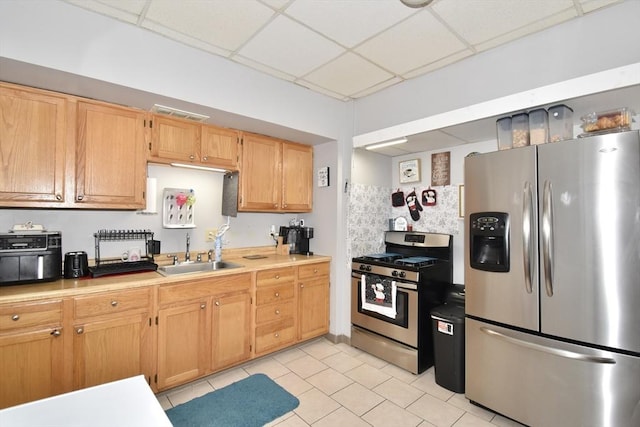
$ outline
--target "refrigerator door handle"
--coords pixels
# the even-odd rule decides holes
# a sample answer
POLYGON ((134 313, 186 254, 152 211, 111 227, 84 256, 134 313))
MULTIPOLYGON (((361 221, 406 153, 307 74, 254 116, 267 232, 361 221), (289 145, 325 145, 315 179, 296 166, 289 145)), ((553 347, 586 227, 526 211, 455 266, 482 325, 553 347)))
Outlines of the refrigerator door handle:
POLYGON ((532 227, 533 223, 532 218, 533 197, 530 184, 528 181, 524 183, 523 194, 523 258, 525 286, 526 293, 532 294, 532 273, 533 269, 531 267, 532 261, 531 256, 533 251, 531 247, 532 239, 532 227))
POLYGON ((542 252, 546 293, 548 297, 553 297, 553 220, 552 197, 552 186, 550 181, 546 180, 544 183, 543 195, 542 224, 542 252))
POLYGON ((609 357, 590 355, 567 350, 549 347, 539 344, 534 343, 509 336, 486 327, 480 327, 480 330, 484 333, 488 335, 516 345, 556 356, 570 359, 603 364, 616 364, 615 360, 609 357))

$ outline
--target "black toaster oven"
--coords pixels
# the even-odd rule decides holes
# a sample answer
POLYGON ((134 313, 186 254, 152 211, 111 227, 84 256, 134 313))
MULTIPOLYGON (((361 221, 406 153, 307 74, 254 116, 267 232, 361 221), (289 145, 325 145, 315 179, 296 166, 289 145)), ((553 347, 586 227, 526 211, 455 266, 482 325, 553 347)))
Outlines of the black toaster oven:
POLYGON ((9 285, 25 283, 33 283, 58 280, 62 275, 62 253, 61 234, 57 232, 39 232, 18 232, 0 233, 0 285, 9 285))

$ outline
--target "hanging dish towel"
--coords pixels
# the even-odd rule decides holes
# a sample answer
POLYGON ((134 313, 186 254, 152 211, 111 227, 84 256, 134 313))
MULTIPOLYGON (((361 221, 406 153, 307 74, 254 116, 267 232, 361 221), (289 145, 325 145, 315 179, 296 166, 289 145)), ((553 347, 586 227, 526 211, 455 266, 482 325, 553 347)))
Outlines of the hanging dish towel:
POLYGON ((395 282, 387 279, 383 280, 376 276, 368 276, 368 281, 366 275, 362 275, 361 280, 361 304, 363 309, 375 312, 390 318, 395 319, 397 314, 396 305, 396 301, 397 287, 395 282))

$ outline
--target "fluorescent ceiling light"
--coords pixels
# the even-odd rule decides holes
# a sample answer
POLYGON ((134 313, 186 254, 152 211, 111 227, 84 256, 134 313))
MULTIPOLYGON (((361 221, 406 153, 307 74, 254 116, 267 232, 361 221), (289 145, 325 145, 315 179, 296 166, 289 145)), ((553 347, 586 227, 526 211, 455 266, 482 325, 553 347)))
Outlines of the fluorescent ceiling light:
POLYGON ((171 163, 171 166, 178 167, 194 169, 215 172, 226 173, 227 171, 228 170, 217 168, 209 167, 196 165, 177 163, 171 163))
POLYGON ((400 139, 384 142, 370 145, 365 147, 368 150, 372 150, 384 147, 401 144, 407 142, 407 138, 400 138, 400 139))

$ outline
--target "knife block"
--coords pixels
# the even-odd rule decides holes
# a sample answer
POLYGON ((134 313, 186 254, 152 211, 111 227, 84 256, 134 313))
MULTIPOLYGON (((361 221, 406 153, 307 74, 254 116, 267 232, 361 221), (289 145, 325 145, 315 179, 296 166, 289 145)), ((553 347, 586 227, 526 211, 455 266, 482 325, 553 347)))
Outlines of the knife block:
POLYGON ((283 236, 278 236, 277 241, 276 254, 281 255, 289 255, 289 245, 283 243, 283 236))

